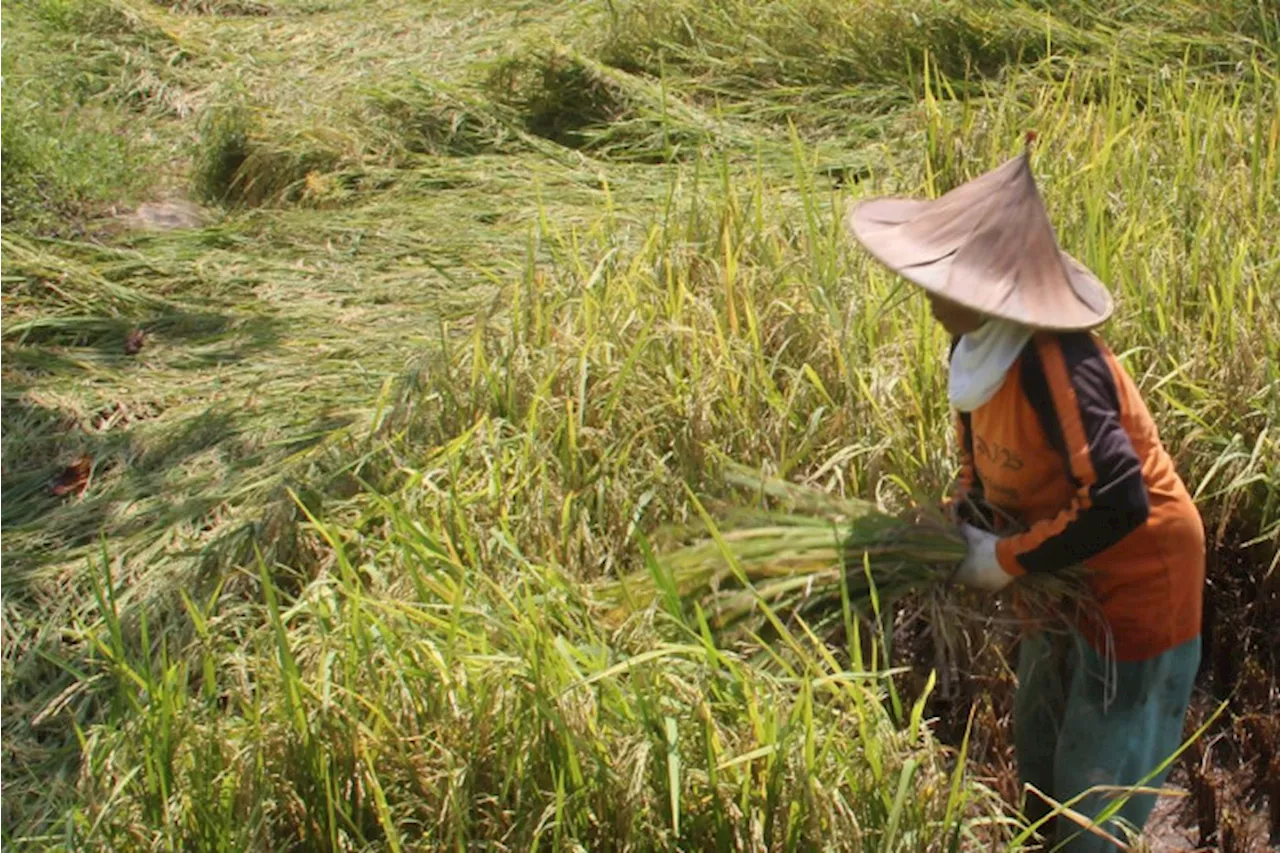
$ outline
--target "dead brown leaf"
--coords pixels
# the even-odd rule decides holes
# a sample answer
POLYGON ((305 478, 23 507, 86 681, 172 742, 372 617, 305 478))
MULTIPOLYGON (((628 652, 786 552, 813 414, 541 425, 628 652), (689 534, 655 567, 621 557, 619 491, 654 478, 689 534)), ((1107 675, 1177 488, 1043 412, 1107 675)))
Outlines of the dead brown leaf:
POLYGON ((127 355, 136 355, 143 348, 145 341, 145 333, 140 329, 135 329, 128 333, 125 343, 124 350, 127 355))
POLYGON ((86 454, 82 454, 73 462, 64 468, 52 483, 51 488, 52 493, 57 496, 63 496, 68 494, 79 495, 87 488, 92 467, 92 457, 86 454))

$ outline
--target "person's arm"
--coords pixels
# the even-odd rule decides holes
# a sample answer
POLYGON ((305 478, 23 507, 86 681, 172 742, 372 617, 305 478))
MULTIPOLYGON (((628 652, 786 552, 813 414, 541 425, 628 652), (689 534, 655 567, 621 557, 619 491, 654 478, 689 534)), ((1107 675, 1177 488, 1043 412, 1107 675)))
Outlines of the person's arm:
MULTIPOLYGON (((973 454, 973 439, 970 414, 956 410, 954 414, 954 428, 959 457, 960 467, 952 493, 945 505, 953 519, 962 520, 960 513, 965 504, 981 501, 983 494, 982 485, 975 468, 973 454)), ((957 336, 952 339, 950 351, 953 355, 961 337, 957 336)))
POLYGON ((985 491, 974 462, 973 438, 970 414, 963 412, 956 412, 955 425, 960 467, 953 492, 946 505, 950 517, 956 522, 972 524, 983 530, 998 531, 1005 526, 1006 517, 994 510, 985 498, 985 491))
POLYGON ((980 498, 982 494, 982 485, 976 474, 973 457, 972 436, 969 413, 956 412, 955 423, 955 430, 959 456, 960 466, 954 491, 952 497, 953 502, 959 504, 970 498, 980 498))
POLYGON ((1024 390, 1033 405, 1042 410, 1050 444, 1061 454, 1075 489, 1070 503, 1054 516, 1032 525, 1027 531, 998 540, 995 554, 1001 568, 1010 575, 1042 571, 1054 571, 1080 564, 1116 544, 1147 520, 1150 505, 1139 458, 1122 423, 1116 382, 1104 351, 1090 333, 1044 336, 1026 355, 1038 359, 1041 370, 1024 370, 1024 390))
MULTIPOLYGON (((943 509, 954 522, 974 525, 983 530, 998 530, 1002 525, 1000 516, 986 501, 984 488, 974 462, 974 439, 970 413, 956 410, 954 420, 954 427, 960 465, 955 485, 951 494, 944 503, 943 509)), ((952 356, 960 340, 958 336, 952 339, 951 350, 952 356)))

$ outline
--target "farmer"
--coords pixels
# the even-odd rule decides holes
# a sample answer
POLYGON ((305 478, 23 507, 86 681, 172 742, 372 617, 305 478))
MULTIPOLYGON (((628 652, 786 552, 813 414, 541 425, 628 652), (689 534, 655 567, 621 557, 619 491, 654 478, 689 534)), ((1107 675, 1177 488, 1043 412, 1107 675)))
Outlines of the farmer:
MULTIPOLYGON (((1039 819, 1051 810, 1027 785, 1077 813, 1042 829, 1071 853, 1116 849, 1106 837, 1125 838, 1118 824, 1095 818, 1116 799, 1116 787, 1162 785, 1166 773, 1154 771, 1178 748, 1199 658, 1205 550, 1201 518, 1163 445, 1135 384, 1093 329, 1110 317, 1114 303, 1103 285, 1085 267, 1060 250, 1029 166, 1029 146, 1020 156, 932 201, 886 198, 860 202, 848 216, 849 231, 880 263, 925 289, 934 316, 953 338, 948 382, 962 464, 954 507, 987 507, 989 511, 959 513, 969 550, 955 577, 970 587, 996 594, 1021 575, 1084 565, 1097 606, 1093 618, 1073 618, 1070 631, 1030 630, 1020 643, 1014 717, 1015 747, 1028 818, 1039 819), (992 534, 991 514, 1015 520, 1018 533, 992 534)), ((1153 793, 1129 797, 1116 816, 1140 830, 1154 805, 1153 793)))

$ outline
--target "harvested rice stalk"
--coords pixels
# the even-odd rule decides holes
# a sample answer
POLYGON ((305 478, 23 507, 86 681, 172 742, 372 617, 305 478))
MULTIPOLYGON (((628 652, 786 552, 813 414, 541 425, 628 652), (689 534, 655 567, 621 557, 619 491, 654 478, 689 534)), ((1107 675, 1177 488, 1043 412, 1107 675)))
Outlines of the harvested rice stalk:
MULTIPOLYGON (((637 606, 644 607, 665 587, 673 588, 681 597, 698 599, 716 627, 729 627, 754 614, 762 603, 777 611, 802 612, 830 610, 840 607, 842 575, 852 607, 870 613, 874 595, 885 601, 944 586, 968 549, 960 530, 940 513, 916 512, 905 518, 886 513, 869 502, 837 498, 815 489, 764 476, 729 463, 724 472, 730 484, 754 489, 762 496, 787 505, 784 510, 731 508, 715 519, 706 516, 711 535, 658 554, 650 566, 601 588, 602 597, 616 605, 618 617, 637 606)), ((1013 584, 1020 611, 1032 619, 1055 615, 1063 601, 1080 602, 1085 594, 1081 570, 1054 574, 1028 574, 1013 584)))

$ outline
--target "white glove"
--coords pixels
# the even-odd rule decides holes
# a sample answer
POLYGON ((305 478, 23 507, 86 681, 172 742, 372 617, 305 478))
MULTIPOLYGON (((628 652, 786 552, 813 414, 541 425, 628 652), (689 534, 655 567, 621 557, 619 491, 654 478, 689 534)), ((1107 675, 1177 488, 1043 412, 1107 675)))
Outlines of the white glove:
POLYGON ((996 555, 996 545, 1000 537, 967 524, 961 524, 961 530, 968 544, 968 552, 953 576, 955 580, 966 586, 994 593, 1002 589, 1015 579, 1000 567, 996 555))

